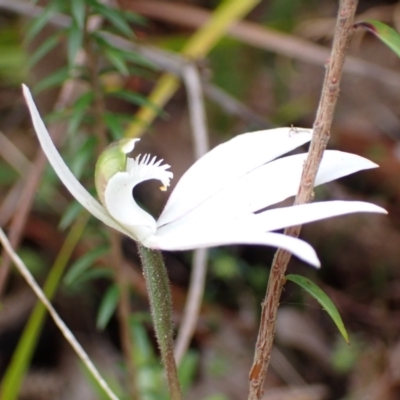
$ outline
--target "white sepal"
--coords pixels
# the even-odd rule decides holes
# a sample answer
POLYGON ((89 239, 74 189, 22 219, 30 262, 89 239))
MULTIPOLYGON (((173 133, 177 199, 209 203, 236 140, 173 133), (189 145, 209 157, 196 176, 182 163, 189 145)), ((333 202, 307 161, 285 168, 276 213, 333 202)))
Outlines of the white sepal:
MULTIPOLYGON (((278 159, 257 168, 220 190, 182 218, 170 223, 171 227, 179 226, 186 223, 192 226, 217 224, 232 220, 240 216, 263 209, 295 195, 299 187, 302 170, 307 154, 303 153, 278 159)), ((364 169, 376 168, 376 164, 362 157, 353 154, 337 151, 327 150, 324 155, 316 179, 316 186, 364 169)))
POLYGON ((99 202, 94 198, 90 194, 80 183, 75 177, 63 160, 55 147, 47 130, 41 118, 27 86, 22 85, 25 99, 29 108, 33 124, 42 148, 53 168, 63 183, 78 202, 97 218, 107 225, 126 234, 128 234, 125 229, 121 226, 113 219, 99 202))
POLYGON ((369 203, 358 201, 326 201, 287 207, 283 207, 265 211, 259 214, 255 214, 260 229, 264 229, 270 231, 281 229, 290 226, 300 225, 311 222, 342 215, 354 213, 365 212, 379 213, 386 214, 387 211, 376 205, 369 203))
POLYGON ((158 226, 164 225, 181 217, 196 207, 208 198, 239 178, 256 168, 310 141, 312 136, 312 130, 300 128, 278 128, 269 130, 242 134, 216 147, 195 162, 180 179, 170 197, 165 208, 158 221, 158 226))
POLYGON ((183 230, 178 229, 174 230, 159 230, 156 237, 149 238, 147 242, 143 243, 146 246, 157 249, 170 250, 189 250, 199 248, 238 244, 263 245, 282 248, 290 252, 302 260, 316 267, 320 266, 318 258, 312 246, 302 240, 276 233, 268 232, 263 232, 257 229, 246 229, 246 227, 232 224, 222 227, 212 227, 209 229, 199 229, 195 225, 190 232, 187 228, 183 230))

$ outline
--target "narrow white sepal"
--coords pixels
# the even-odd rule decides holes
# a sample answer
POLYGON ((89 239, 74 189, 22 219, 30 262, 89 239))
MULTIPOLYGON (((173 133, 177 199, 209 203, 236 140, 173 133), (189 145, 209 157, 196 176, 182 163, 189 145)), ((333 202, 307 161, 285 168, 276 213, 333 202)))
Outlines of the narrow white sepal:
MULTIPOLYGON (((221 223, 232 220, 242 215, 257 211, 284 200, 296 194, 300 183, 302 170, 307 154, 303 153, 278 159, 259 167, 220 190, 182 218, 171 223, 171 226, 176 227, 186 223, 194 226, 221 223)), ((315 186, 331 181, 358 171, 377 167, 377 165, 365 158, 349 153, 327 150, 324 155, 316 179, 315 186)), ((168 213, 167 205, 165 212, 168 213)))
POLYGON ((316 221, 332 217, 354 213, 367 212, 387 214, 387 211, 376 205, 369 203, 358 201, 325 201, 288 207, 284 207, 270 210, 255 215, 259 229, 271 231, 316 221))
POLYGON ((300 239, 272 232, 261 232, 257 230, 250 230, 240 227, 229 226, 224 229, 214 227, 207 231, 197 229, 197 227, 193 227, 192 232, 176 230, 163 234, 163 231, 158 231, 156 236, 148 238, 143 244, 148 247, 156 249, 173 251, 182 250, 189 250, 235 244, 259 245, 276 247, 284 249, 290 252, 302 260, 316 267, 321 266, 318 258, 312 246, 300 239))
POLYGON ((129 235, 131 235, 113 219, 99 202, 94 198, 90 194, 75 177, 65 163, 54 145, 50 136, 41 118, 28 87, 22 84, 23 91, 31 116, 33 124, 42 148, 53 168, 63 183, 80 204, 97 218, 107 225, 117 230, 129 235))

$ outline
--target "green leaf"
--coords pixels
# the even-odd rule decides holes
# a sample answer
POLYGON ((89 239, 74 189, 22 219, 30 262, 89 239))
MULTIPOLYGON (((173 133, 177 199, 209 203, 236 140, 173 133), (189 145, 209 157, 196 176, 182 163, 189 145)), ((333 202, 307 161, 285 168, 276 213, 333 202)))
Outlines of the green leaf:
POLYGON ((76 201, 72 201, 67 208, 62 217, 59 223, 58 227, 62 230, 63 230, 67 229, 78 216, 80 212, 81 212, 83 208, 81 204, 80 203, 76 201))
POLYGON ((140 15, 127 10, 123 10, 123 15, 126 20, 130 22, 134 23, 138 25, 145 26, 147 25, 147 19, 144 17, 140 15))
POLYGON ((126 18, 123 13, 116 9, 111 7, 106 6, 97 2, 97 1, 92 0, 89 2, 94 11, 102 16, 107 20, 121 33, 125 35, 129 38, 133 38, 133 32, 126 20, 126 18))
POLYGON ((125 58, 124 58, 122 53, 110 47, 105 47, 104 49, 103 47, 105 57, 109 60, 112 65, 116 68, 119 73, 124 76, 128 76, 129 75, 129 71, 125 58))
POLYGON ((85 171, 85 168, 90 160, 93 159, 93 155, 95 154, 96 136, 90 136, 81 139, 83 140, 79 143, 74 139, 74 144, 78 144, 77 149, 72 149, 73 153, 72 157, 69 163, 69 166, 74 175, 79 179, 80 179, 85 171))
POLYGON ((154 348, 150 341, 147 333, 145 328, 145 324, 152 321, 148 314, 144 315, 138 312, 134 312, 136 313, 130 315, 129 322, 130 330, 133 336, 135 345, 135 349, 134 360, 137 365, 147 365, 154 361, 155 357, 154 348), (146 320, 147 317, 150 321, 146 320))
POLYGON ((98 311, 96 324, 97 328, 103 330, 107 325, 115 311, 117 307, 120 295, 120 291, 118 286, 113 285, 108 288, 100 304, 99 311, 98 311))
POLYGON ((80 124, 87 113, 94 99, 94 93, 89 91, 82 94, 75 102, 72 107, 72 114, 68 120, 68 124, 67 135, 74 133, 78 130, 80 124))
POLYGON ((28 68, 31 68, 38 62, 55 47, 59 43, 60 39, 60 32, 57 33, 48 37, 36 50, 31 56, 28 62, 28 68))
POLYGON ((295 283, 301 287, 317 300, 329 315, 333 321, 336 325, 339 331, 347 343, 349 343, 348 335, 341 317, 336 307, 330 298, 314 283, 308 279, 302 276, 298 275, 291 274, 286 276, 286 279, 295 283))
POLYGON ((103 120, 110 132, 114 141, 121 140, 124 136, 124 129, 123 125, 124 119, 126 122, 126 118, 116 113, 107 112, 103 114, 103 120))
POLYGON ((379 21, 373 20, 365 20, 354 25, 357 27, 361 27, 372 33, 391 49, 400 58, 400 35, 397 31, 383 23, 379 21))
POLYGON ((78 27, 77 23, 74 20, 67 32, 67 44, 68 62, 71 67, 75 65, 76 54, 82 46, 83 38, 83 30, 78 27))
POLYGON ((67 67, 63 67, 47 77, 42 80, 37 84, 35 85, 33 91, 32 89, 32 93, 36 95, 44 90, 54 87, 59 86, 69 78, 69 68, 67 67))
POLYGON ((129 61, 143 67, 156 70, 159 69, 156 65, 141 55, 135 52, 130 52, 113 46, 105 40, 103 39, 106 44, 110 47, 111 47, 120 53, 123 58, 127 61, 129 61))
POLYGON ((197 368, 198 370, 199 358, 199 353, 189 350, 185 355, 181 363, 178 367, 178 371, 179 379, 183 392, 187 392, 192 385, 195 379, 197 368))
POLYGON ((17 25, 11 24, 0 23, 0 76, 2 83, 8 82, 6 84, 11 86, 18 85, 22 82, 27 79, 28 74, 27 61, 29 55, 25 47, 21 44, 17 25))
POLYGON ((107 93, 108 95, 122 99, 131 103, 135 105, 141 106, 146 105, 153 108, 154 109, 158 112, 162 112, 162 109, 151 102, 144 96, 140 94, 135 93, 131 91, 125 90, 118 90, 114 91, 111 91, 107 93))
POLYGON ((29 270, 36 279, 42 276, 46 269, 45 267, 45 263, 38 253, 32 249, 27 248, 25 247, 21 247, 18 254, 29 270))
POLYGON ((26 43, 29 43, 44 27, 52 17, 58 10, 58 2, 49 2, 49 4, 40 15, 39 17, 34 19, 32 23, 29 27, 26 33, 25 38, 26 43))
POLYGON ((8 164, 1 161, 0 164, 0 185, 3 186, 10 185, 14 183, 18 179, 18 175, 16 171, 8 164))
POLYGON ((85 12, 85 1, 83 0, 71 0, 70 4, 71 8, 71 12, 73 19, 76 23, 79 29, 83 31, 84 30, 85 12))
POLYGON ((158 66, 147 59, 143 56, 135 52, 127 51, 123 49, 113 46, 103 34, 101 31, 95 31, 90 34, 90 37, 94 39, 97 43, 99 47, 104 48, 111 48, 114 52, 118 52, 119 56, 123 58, 125 62, 131 62, 146 68, 155 70, 159 70, 158 66))
POLYGON ((66 286, 69 286, 79 279, 82 274, 95 263, 94 262, 110 250, 106 247, 102 246, 94 249, 87 253, 76 261, 70 268, 66 274, 63 281, 66 286))
POLYGON ((78 286, 79 285, 83 286, 84 283, 97 279, 106 279, 110 280, 113 278, 113 274, 110 268, 105 268, 100 267, 100 268, 85 270, 79 278, 78 286))

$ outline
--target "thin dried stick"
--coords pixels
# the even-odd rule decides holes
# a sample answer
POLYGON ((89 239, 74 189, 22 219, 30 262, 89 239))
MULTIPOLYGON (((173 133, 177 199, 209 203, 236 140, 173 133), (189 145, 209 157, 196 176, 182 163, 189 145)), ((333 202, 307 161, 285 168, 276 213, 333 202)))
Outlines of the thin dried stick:
MULTIPOLYGON (((175 349, 175 358, 178 366, 186 352, 196 328, 204 291, 207 268, 207 261, 208 253, 207 249, 199 249, 194 252, 193 257, 192 270, 188 294, 178 335, 176 340, 175 349)), ((205 110, 200 77, 197 68, 193 65, 187 64, 184 69, 184 82, 187 90, 187 94, 195 155, 197 160, 208 151, 209 147, 205 110)))
POLYGON ((26 171, 30 170, 31 164, 27 158, 21 151, 21 150, 12 143, 7 137, 4 133, 0 131, 0 156, 13 168, 22 176, 26 174, 26 171))
POLYGON ((198 159, 208 152, 209 148, 209 142, 207 128, 206 117, 201 81, 197 68, 191 64, 187 64, 184 69, 183 73, 183 77, 187 92, 190 118, 195 152, 195 158, 198 159))
MULTIPOLYGON (((299 189, 294 204, 303 204, 312 200, 315 177, 330 135, 330 131, 335 107, 339 92, 339 88, 345 57, 353 32, 354 17, 358 0, 342 0, 340 4, 331 55, 326 67, 327 69, 315 122, 313 127, 314 131, 307 159, 304 166, 299 189)), ((269 363, 274 337, 278 306, 285 279, 285 272, 291 256, 288 252, 279 249, 275 255, 269 278, 266 296, 262 305, 260 328, 257 340, 254 361, 250 373, 249 400, 259 400, 263 393, 264 382, 269 363)), ((285 234, 298 237, 302 226, 286 228, 285 234)))
POLYGON ((118 397, 113 392, 92 362, 87 354, 58 314, 45 295, 23 262, 13 249, 10 242, 2 229, 0 229, 0 241, 8 255, 28 284, 36 294, 37 298, 41 301, 60 330, 65 338, 98 383, 111 400, 118 400, 118 397))

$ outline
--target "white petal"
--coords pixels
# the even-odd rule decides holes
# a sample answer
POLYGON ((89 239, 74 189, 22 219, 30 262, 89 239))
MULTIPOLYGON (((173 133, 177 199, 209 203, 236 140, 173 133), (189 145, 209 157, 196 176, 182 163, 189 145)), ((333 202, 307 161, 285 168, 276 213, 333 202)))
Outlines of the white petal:
POLYGON ((193 164, 180 180, 171 194, 166 206, 158 221, 159 226, 175 220, 194 208, 215 193, 219 191, 225 186, 254 169, 290 151, 311 140, 312 130, 300 128, 279 128, 270 130, 259 131, 240 135, 231 140, 216 147, 193 164))
POLYGON ((302 260, 316 267, 320 266, 318 258, 313 248, 307 243, 299 239, 276 233, 244 229, 240 226, 233 226, 219 227, 218 229, 200 230, 195 227, 189 232, 185 230, 175 230, 166 234, 158 231, 156 236, 143 243, 145 246, 158 249, 174 251, 175 250, 188 250, 209 247, 214 247, 223 245, 240 244, 265 245, 282 248, 292 253, 302 260))
POLYGON ((130 232, 136 240, 141 241, 147 237, 155 234, 156 230, 156 222, 153 217, 138 206, 133 197, 132 190, 141 180, 134 179, 136 174, 133 167, 130 172, 117 172, 108 182, 104 194, 106 208, 110 215, 130 232))
MULTIPOLYGON (((241 215, 260 210, 296 194, 299 186, 304 162, 308 153, 304 153, 278 159, 259 167, 228 185, 222 190, 216 193, 182 218, 187 220, 194 226, 201 224, 216 224, 233 219, 241 215)), ((337 151, 327 150, 324 155, 315 182, 316 186, 361 170, 378 167, 377 165, 365 158, 353 154, 337 151)), ((172 225, 180 221, 173 221, 172 225)))
POLYGON ((61 180, 70 192, 77 200, 85 208, 97 218, 107 225, 124 233, 129 234, 113 219, 99 202, 91 196, 89 192, 82 186, 69 169, 63 160, 55 147, 47 130, 40 116, 27 85, 22 85, 24 96, 26 100, 36 132, 42 148, 53 168, 61 180))
POLYGON ((286 227, 298 225, 323 219, 346 214, 362 212, 387 213, 383 208, 370 203, 355 201, 327 201, 281 208, 270 210, 254 215, 258 221, 260 229, 264 229, 270 231, 281 229, 286 227))

